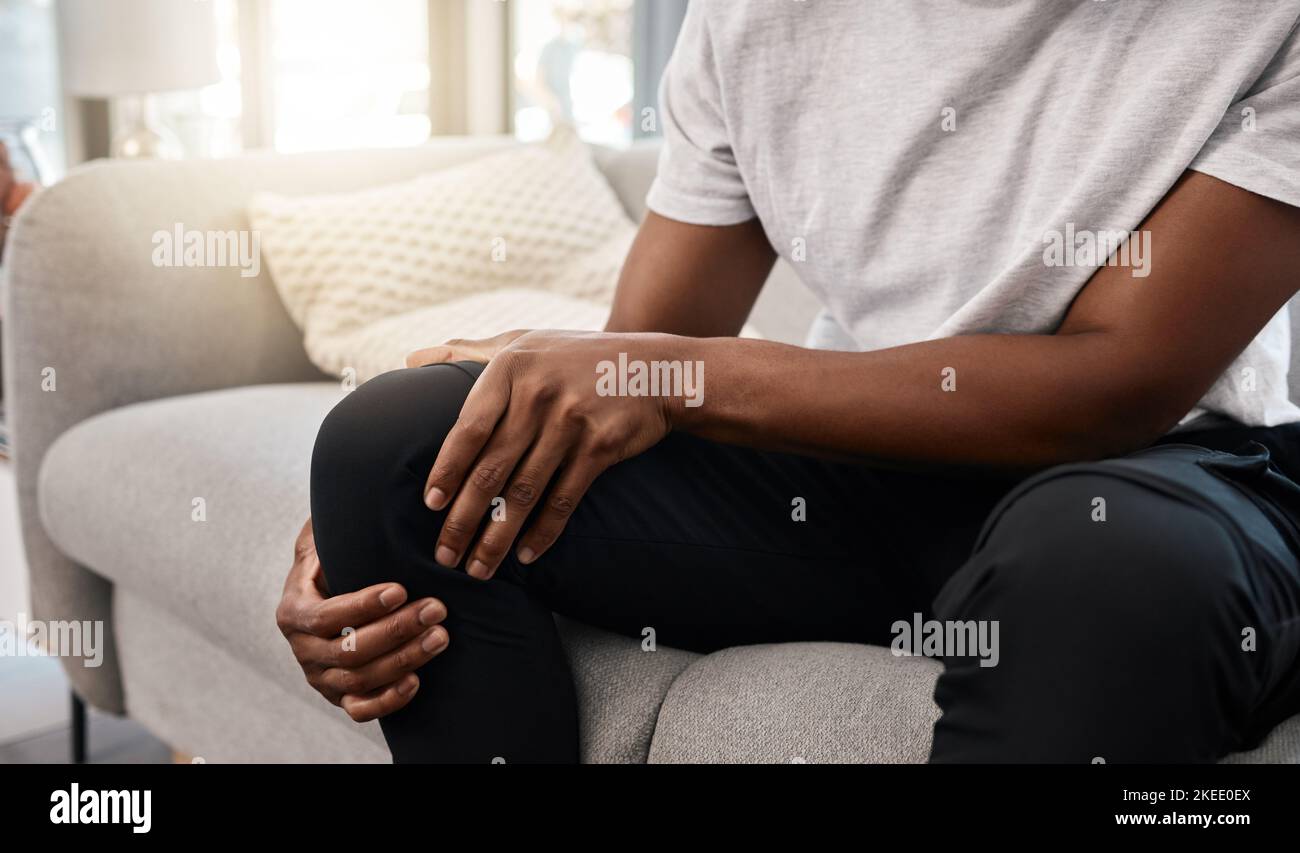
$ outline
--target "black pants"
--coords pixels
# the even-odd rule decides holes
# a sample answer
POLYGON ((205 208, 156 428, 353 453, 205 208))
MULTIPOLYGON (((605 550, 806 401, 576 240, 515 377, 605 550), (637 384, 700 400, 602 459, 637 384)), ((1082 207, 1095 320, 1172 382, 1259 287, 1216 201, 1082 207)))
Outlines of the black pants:
POLYGON ((598 477, 554 548, 526 568, 510 557, 487 583, 434 563, 433 552, 443 518, 421 502, 426 475, 480 368, 461 363, 397 371, 367 381, 336 407, 321 427, 312 464, 312 503, 317 545, 331 590, 339 593, 386 581, 401 582, 412 597, 435 596, 447 603, 450 646, 420 671, 422 686, 408 707, 384 720, 383 728, 396 762, 573 762, 578 754, 575 692, 551 612, 638 638, 649 627, 662 645, 704 652, 739 644, 827 640, 890 645, 904 635, 895 623, 934 620, 966 631, 997 624, 997 657, 948 644, 936 648, 946 663, 935 694, 943 714, 934 731, 933 761, 1207 761, 1254 744, 1277 722, 1300 709, 1300 566, 1296 533, 1300 490, 1287 476, 1297 447, 1294 428, 1202 432, 1113 461, 1062 466, 1023 480, 899 472, 729 446, 677 434, 598 477))

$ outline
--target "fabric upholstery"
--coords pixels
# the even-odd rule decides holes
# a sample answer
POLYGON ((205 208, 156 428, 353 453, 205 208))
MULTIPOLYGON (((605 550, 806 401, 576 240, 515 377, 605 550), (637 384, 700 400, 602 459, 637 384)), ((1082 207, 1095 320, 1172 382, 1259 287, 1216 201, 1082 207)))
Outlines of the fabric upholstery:
POLYGON ((887 648, 837 643, 790 643, 732 648, 711 654, 691 665, 676 681, 663 704, 650 754, 651 763, 709 762, 821 763, 826 762, 924 762, 929 752, 932 725, 939 715, 931 694, 941 665, 927 658, 896 658, 887 648))
MULTIPOLYGON (((257 760, 302 760, 302 735, 284 736, 280 718, 353 726, 341 712, 332 712, 307 684, 275 624, 274 614, 290 559, 293 537, 308 513, 308 475, 312 445, 320 420, 345 393, 336 382, 256 386, 183 396, 127 406, 84 421, 65 433, 51 448, 41 473, 40 506, 47 529, 62 552, 113 581, 120 660, 127 673, 127 711, 146 715, 165 734, 194 732, 192 749, 257 758, 254 746, 281 743, 257 760), (222 691, 232 703, 249 705, 236 730, 226 718, 231 711, 198 707, 212 691, 234 678, 239 666, 256 692, 273 683, 272 698, 233 696, 247 687, 222 691), (195 498, 202 499, 203 520, 195 520, 195 498)), ((698 655, 666 648, 644 653, 638 641, 562 620, 562 635, 578 689, 584 760, 592 762, 644 762, 661 701, 675 678, 698 655)), ((351 756, 348 739, 334 731, 321 747, 351 756)))
MULTIPOLYGON (((314 364, 335 377, 351 368, 358 382, 401 366, 410 343, 424 333, 423 345, 474 334, 438 335, 442 309, 507 290, 583 300, 602 321, 636 229, 584 144, 570 131, 558 131, 544 144, 519 146, 404 181, 354 192, 292 196, 257 192, 250 203, 249 214, 278 292, 304 335, 306 349, 314 364)), ((556 327, 554 319, 540 313, 534 323, 556 327)))
MULTIPOLYGON (((151 265, 151 234, 180 222, 193 229, 247 228, 242 209, 255 188, 281 192, 344 191, 408 177, 439 165, 463 161, 509 144, 508 140, 458 140, 382 153, 353 152, 283 156, 263 154, 218 161, 96 162, 76 170, 59 183, 34 196, 17 217, 6 248, 4 384, 34 619, 109 619, 110 584, 61 555, 47 537, 36 515, 37 473, 48 446, 65 429, 91 415, 133 402, 222 387, 321 378, 304 354, 298 334, 264 272, 258 279, 242 279, 236 269, 166 269, 151 265), (44 390, 45 369, 54 369, 55 391, 44 390)), ((67 667, 73 685, 89 702, 110 711, 124 708, 115 654, 110 644, 101 668, 67 667)))
MULTIPOLYGON (((715 763, 924 762, 932 739, 931 728, 939 712, 933 700, 934 683, 943 667, 935 660, 894 656, 887 648, 835 643, 789 643, 732 648, 700 658, 679 676, 663 703, 649 756, 650 763, 715 763)), ((1300 719, 1297 715, 1276 728, 1255 750, 1229 755, 1222 763, 1300 763, 1300 719)))
MULTIPOLYGON (((4 283, 4 394, 14 455, 22 534, 29 572, 34 619, 110 619, 111 583, 62 555, 48 539, 36 513, 37 474, 49 444, 69 427, 91 415, 130 403, 217 388, 323 378, 305 356, 299 333, 276 294, 264 266, 258 278, 245 279, 233 268, 157 268, 151 263, 153 232, 180 224, 196 230, 247 228, 244 210, 254 191, 296 194, 351 191, 392 182, 496 152, 516 143, 507 137, 445 138, 414 148, 287 155, 257 153, 216 161, 98 161, 77 169, 24 205, 8 238, 4 283), (42 390, 45 369, 54 369, 55 391, 42 390)), ((624 152, 597 148, 597 161, 630 216, 639 220, 656 159, 653 145, 624 152)), ((115 653, 110 643, 100 668, 67 667, 76 691, 97 707, 120 712, 124 707, 115 653)), ((799 323, 794 311, 768 310, 774 331, 759 326, 769 336, 785 340, 779 329, 799 323)), ((774 278, 774 288, 808 298, 788 275, 774 278)))
POLYGON ((319 697, 306 696, 291 682, 261 674, 184 618, 140 596, 124 585, 115 587, 113 610, 126 690, 127 713, 176 750, 209 763, 333 763, 386 763, 391 760, 377 723, 355 724, 319 697))

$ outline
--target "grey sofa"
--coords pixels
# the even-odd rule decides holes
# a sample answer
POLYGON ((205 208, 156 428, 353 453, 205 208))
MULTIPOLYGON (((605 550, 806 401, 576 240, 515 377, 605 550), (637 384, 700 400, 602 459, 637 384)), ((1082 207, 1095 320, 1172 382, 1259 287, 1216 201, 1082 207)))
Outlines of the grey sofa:
MULTIPOLYGON (((196 229, 245 229, 244 202, 256 188, 291 193, 349 190, 411 176, 512 144, 502 139, 447 140, 406 150, 279 156, 262 154, 215 162, 98 163, 79 170, 29 203, 10 237, 4 364, 35 619, 106 621, 113 642, 100 668, 64 659, 75 690, 96 707, 133 716, 176 749, 215 762, 382 762, 390 759, 376 724, 356 725, 307 687, 273 619, 296 531, 308 512, 308 463, 315 430, 343 390, 312 367, 267 275, 244 280, 232 269, 158 269, 150 263, 151 234, 179 222, 196 229), (196 498, 204 499, 206 521, 192 520, 196 498), (55 390, 42 389, 43 370, 53 367, 55 390)), ((917 762, 925 759, 936 714, 931 693, 939 664, 876 647, 815 643, 739 647, 704 656, 666 648, 643 652, 638 641, 560 620, 582 704, 582 756, 589 762, 808 761, 917 762)), ((752 321, 767 337, 800 341, 816 309, 788 269, 778 266, 752 321)), ((632 216, 639 217, 656 161, 653 146, 596 152, 602 168, 632 216)), ((1255 752, 1232 757, 1236 762, 1300 760, 1300 720, 1292 719, 1255 752)))

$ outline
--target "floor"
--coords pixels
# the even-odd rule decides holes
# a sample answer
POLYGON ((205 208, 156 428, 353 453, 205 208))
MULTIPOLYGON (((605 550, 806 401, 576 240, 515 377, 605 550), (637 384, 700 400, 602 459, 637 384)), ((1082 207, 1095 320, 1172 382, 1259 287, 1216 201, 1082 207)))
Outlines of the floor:
MULTIPOLYGON (((66 679, 58 661, 23 647, 20 653, 0 655, 0 764, 23 763, 61 763, 69 761, 70 700, 66 679)), ((18 524, 17 505, 12 462, 0 458, 0 631, 12 631, 22 615, 31 613, 18 524)), ((88 759, 100 763, 150 763, 171 761, 170 749, 132 721, 93 711, 88 715, 88 759)))

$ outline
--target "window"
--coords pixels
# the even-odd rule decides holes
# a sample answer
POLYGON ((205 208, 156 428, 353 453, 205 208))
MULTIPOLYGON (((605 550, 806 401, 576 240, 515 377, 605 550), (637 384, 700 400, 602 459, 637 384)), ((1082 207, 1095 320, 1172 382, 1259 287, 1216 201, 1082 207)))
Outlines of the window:
POLYGON ((372 0, 363 4, 352 0, 272 0, 270 26, 272 51, 271 76, 275 149, 282 151, 413 145, 428 139, 430 133, 427 1, 423 0, 372 0))
POLYGON ((242 149, 240 133, 242 109, 240 82, 240 56, 237 5, 236 0, 212 0, 217 23, 217 60, 222 80, 198 91, 186 91, 160 94, 157 99, 160 118, 177 137, 188 156, 214 157, 231 156, 242 149))
POLYGON ((545 137, 557 121, 569 123, 589 142, 617 146, 629 145, 633 137, 634 72, 632 55, 633 0, 517 0, 512 4, 513 66, 515 80, 514 127, 519 139, 533 140, 545 137))
POLYGON ((428 139, 436 124, 438 133, 497 132, 511 128, 521 140, 543 139, 557 122, 572 124, 586 141, 619 147, 650 131, 636 117, 653 104, 654 92, 687 0, 325 0, 205 0, 213 5, 218 21, 221 82, 200 91, 167 94, 158 98, 162 120, 176 133, 189 156, 225 156, 253 146, 289 151, 414 145, 428 139), (430 104, 446 106, 431 120, 430 104))
POLYGON ((52 6, 41 0, 0 0, 0 80, 5 81, 0 87, 0 138, 5 140, 24 180, 36 179, 35 164, 26 162, 17 135, 22 128, 29 126, 36 132, 35 140, 46 156, 48 168, 47 179, 54 180, 62 176, 65 158, 58 107, 60 103, 56 27, 52 6))
POLYGON ((427 0, 230 0, 212 0, 218 22, 218 59, 223 81, 196 92, 171 93, 159 97, 161 118, 179 138, 188 156, 227 156, 242 150, 241 119, 247 111, 265 110, 269 119, 263 133, 251 143, 287 152, 346 148, 412 145, 427 139, 431 130, 428 116, 429 86, 427 0), (263 103, 243 104, 241 84, 241 47, 249 46, 248 34, 256 32, 267 59, 259 90, 252 94, 263 103), (239 20, 241 12, 258 21, 239 20))

